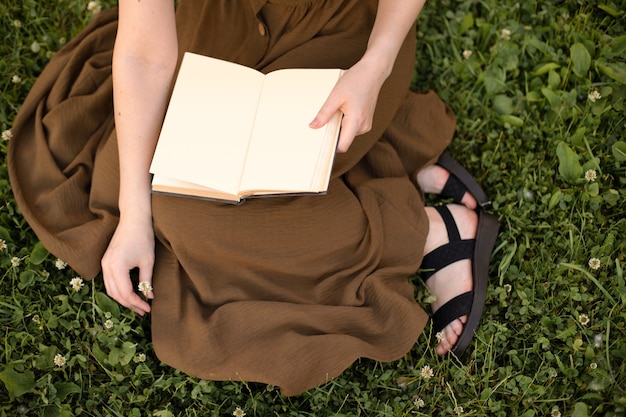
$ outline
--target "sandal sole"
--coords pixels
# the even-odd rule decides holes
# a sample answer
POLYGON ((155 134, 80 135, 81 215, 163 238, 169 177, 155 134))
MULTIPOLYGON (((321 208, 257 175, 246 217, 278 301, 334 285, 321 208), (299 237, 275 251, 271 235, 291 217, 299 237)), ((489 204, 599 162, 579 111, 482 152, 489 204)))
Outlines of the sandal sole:
POLYGON ((496 216, 482 211, 479 212, 477 233, 475 242, 474 257, 472 263, 472 268, 474 291, 472 306, 463 330, 456 343, 450 351, 452 353, 458 357, 462 356, 473 339, 484 309, 489 281, 489 275, 488 271, 491 257, 497 239, 499 228, 499 223, 496 216))

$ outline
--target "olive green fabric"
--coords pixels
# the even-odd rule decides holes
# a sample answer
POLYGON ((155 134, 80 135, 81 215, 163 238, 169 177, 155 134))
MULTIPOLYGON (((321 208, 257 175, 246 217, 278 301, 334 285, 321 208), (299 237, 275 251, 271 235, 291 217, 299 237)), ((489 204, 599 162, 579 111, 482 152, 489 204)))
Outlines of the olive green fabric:
MULTIPOLYGON (((152 200, 156 242, 152 333, 156 356, 169 365, 204 379, 257 381, 279 386, 286 395, 296 394, 335 378, 361 356, 387 362, 401 357, 414 345, 428 317, 416 303, 408 276, 419 268, 428 227, 421 194, 415 184, 415 172, 434 161, 448 144, 455 128, 455 118, 434 93, 416 94, 408 91, 414 65, 415 33, 409 33, 395 67, 380 94, 372 131, 357 138, 348 153, 337 155, 327 196, 257 198, 238 206, 194 199, 154 195, 152 200)), ((8 165, 12 187, 22 212, 45 246, 87 279, 99 276, 101 259, 118 220, 117 198, 119 177, 112 107, 111 60, 118 11, 109 9, 98 14, 91 24, 54 56, 37 81, 15 121, 13 139, 9 145, 8 165)), ((363 55, 376 11, 375 0, 296 1, 278 0, 182 0, 177 10, 180 52, 190 51, 229 60, 265 71, 288 67, 350 67, 363 55)))

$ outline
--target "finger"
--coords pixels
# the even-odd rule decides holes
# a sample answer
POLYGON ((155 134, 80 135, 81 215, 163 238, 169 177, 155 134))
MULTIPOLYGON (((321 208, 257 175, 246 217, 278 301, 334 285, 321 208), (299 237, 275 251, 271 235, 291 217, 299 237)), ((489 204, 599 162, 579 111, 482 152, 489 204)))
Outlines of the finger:
POLYGON ((309 127, 316 129, 321 127, 327 124, 336 114, 340 109, 341 103, 336 101, 333 95, 331 94, 323 105, 314 119, 309 125, 309 127))
POLYGON ((134 291, 130 277, 130 271, 121 268, 116 268, 109 266, 103 273, 107 294, 123 306, 132 310, 136 313, 142 316, 146 313, 150 311, 150 307, 148 303, 141 299, 134 291))
POLYGON ((337 148, 338 153, 343 153, 347 152, 358 132, 358 126, 349 116, 344 116, 341 127, 341 131, 337 148))
POLYGON ((129 295, 129 305, 128 307, 141 316, 144 316, 144 314, 149 313, 151 310, 149 303, 148 303, 135 293, 134 292, 129 295))

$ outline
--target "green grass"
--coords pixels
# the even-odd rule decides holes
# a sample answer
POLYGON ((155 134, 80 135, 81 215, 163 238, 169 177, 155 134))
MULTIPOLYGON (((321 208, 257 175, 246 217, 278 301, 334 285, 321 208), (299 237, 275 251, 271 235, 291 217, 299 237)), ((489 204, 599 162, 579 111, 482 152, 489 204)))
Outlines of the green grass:
MULTIPOLYGON (((503 227, 492 263, 492 279, 482 326, 463 363, 436 356, 429 328, 404 358, 391 364, 360 360, 337 379, 297 397, 285 398, 273 387, 257 384, 203 382, 160 364, 151 348, 149 326, 105 297, 100 279, 87 283, 78 293, 68 284, 75 274, 68 269, 57 269, 54 258, 40 244, 19 213, 11 193, 6 172, 6 141, 0 141, 0 237, 7 245, 0 252, 0 326, 4 339, 0 349, 0 416, 179 416, 227 416, 240 406, 249 416, 577 416, 620 416, 626 414, 626 284, 624 278, 626 242, 626 3, 565 0, 506 2, 491 0, 430 0, 420 19, 416 63, 415 89, 435 89, 458 116, 457 134, 450 151, 475 174, 491 196, 503 227), (426 380, 421 374, 426 365, 434 374, 426 380), (592 257, 600 261, 598 270, 589 266, 592 257), (592 182, 584 179, 593 171, 597 176, 592 182)), ((33 1, 0 3, 0 131, 8 131, 30 87, 51 56, 92 18, 86 0, 33 1)), ((427 298, 418 285, 417 298, 427 298)))

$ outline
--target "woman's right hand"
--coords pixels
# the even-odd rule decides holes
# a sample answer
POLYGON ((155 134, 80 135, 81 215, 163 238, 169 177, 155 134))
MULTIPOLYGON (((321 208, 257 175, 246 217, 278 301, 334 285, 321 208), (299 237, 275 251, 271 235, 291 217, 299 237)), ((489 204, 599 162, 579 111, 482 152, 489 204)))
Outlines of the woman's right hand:
MULTIPOLYGON (((101 261, 105 287, 108 295, 122 305, 132 310, 141 316, 150 311, 150 305, 135 292, 130 276, 130 269, 139 268, 139 282, 146 282, 151 285, 155 254, 154 233, 151 221, 121 221, 120 222, 101 261)), ((149 300, 155 296, 150 290, 146 295, 149 300)))

